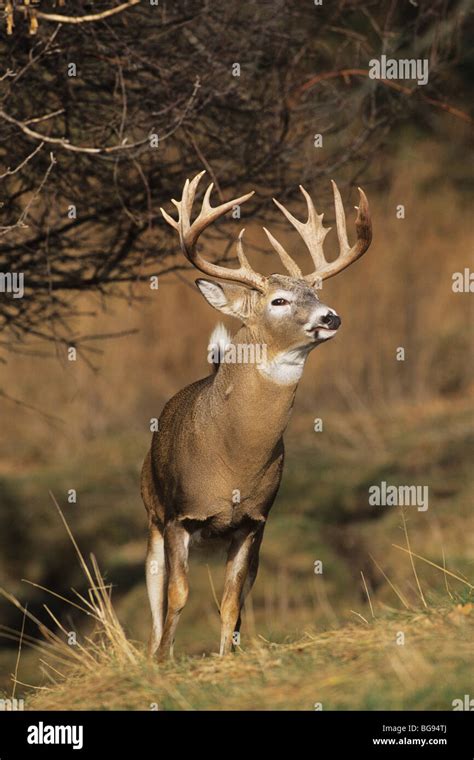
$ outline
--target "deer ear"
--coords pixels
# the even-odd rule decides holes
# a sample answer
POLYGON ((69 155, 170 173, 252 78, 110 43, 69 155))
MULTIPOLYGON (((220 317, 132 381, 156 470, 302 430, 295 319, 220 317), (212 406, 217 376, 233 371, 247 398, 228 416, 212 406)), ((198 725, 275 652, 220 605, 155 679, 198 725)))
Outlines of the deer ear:
POLYGON ((224 285, 201 278, 195 281, 198 288, 208 303, 215 308, 225 314, 239 318, 243 320, 249 317, 253 307, 254 299, 257 293, 239 285, 224 285))

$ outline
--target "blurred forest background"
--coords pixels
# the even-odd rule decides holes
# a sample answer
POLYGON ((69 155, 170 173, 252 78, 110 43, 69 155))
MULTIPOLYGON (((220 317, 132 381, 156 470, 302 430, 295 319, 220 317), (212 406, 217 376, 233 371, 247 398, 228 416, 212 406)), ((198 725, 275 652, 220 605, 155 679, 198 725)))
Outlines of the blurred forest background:
MULTIPOLYGON (((207 339, 218 317, 202 299, 158 209, 179 195, 184 179, 206 168, 217 199, 257 190, 238 220, 229 219, 206 234, 206 256, 231 261, 237 231, 244 225, 252 263, 266 274, 277 267, 260 227, 268 224, 307 272, 310 258, 273 212, 273 194, 299 216, 305 213, 297 185, 305 184, 330 225, 334 219, 329 179, 336 179, 343 192, 351 240, 358 184, 367 192, 373 217, 374 242, 362 261, 324 286, 323 299, 342 315, 343 327, 335 340, 313 352, 305 371, 286 438, 287 467, 262 548, 260 573, 245 615, 243 635, 282 641, 311 627, 321 631, 359 614, 370 616, 368 598, 398 609, 400 602, 387 578, 401 588, 409 607, 421 602, 409 555, 392 545, 406 545, 402 514, 395 508, 369 507, 368 486, 382 482, 430 486, 428 512, 407 508, 405 518, 413 551, 473 581, 473 316, 472 293, 453 293, 452 274, 472 265, 472 118, 466 111, 472 100, 472 9, 467 2, 335 2, 316 7, 313 2, 162 2, 156 8, 137 1, 119 13, 79 24, 55 18, 60 14, 101 14, 118 3, 37 3, 33 35, 31 14, 16 13, 12 34, 0 31, 0 136, 1 182, 0 272, 25 272, 25 298, 0 293, 0 583, 42 619, 46 602, 69 630, 87 631, 83 615, 22 578, 65 596, 88 589, 49 493, 54 493, 84 554, 94 552, 109 584, 117 613, 131 639, 147 640, 150 622, 144 580, 146 518, 139 494, 139 472, 150 440, 150 421, 177 390, 207 373, 207 339), (369 79, 369 60, 381 56, 429 59, 429 83, 369 79), (324 432, 314 432, 314 419, 323 418, 324 432), (77 490, 77 503, 67 503, 68 490, 77 490), (151 275, 159 275, 159 289, 150 289, 151 275), (67 360, 70 346, 77 348, 77 361, 67 360), (316 560, 323 561, 323 575, 313 573, 316 560), (405 348, 405 361, 396 361, 397 347, 405 348)), ((212 586, 220 593, 224 557, 196 553, 191 560, 191 593, 178 632, 176 651, 197 654, 216 650, 220 623, 212 586)), ((465 600, 463 586, 422 561, 417 565, 427 600, 465 600)), ((18 645, 6 637, 0 647, 0 686, 9 691, 18 645)), ((23 650, 19 678, 38 685, 44 677, 37 654, 23 650)), ((4 600, 0 603, 1 623, 17 630, 23 625, 21 612, 4 600)), ((333 231, 326 247, 336 251, 333 231)))

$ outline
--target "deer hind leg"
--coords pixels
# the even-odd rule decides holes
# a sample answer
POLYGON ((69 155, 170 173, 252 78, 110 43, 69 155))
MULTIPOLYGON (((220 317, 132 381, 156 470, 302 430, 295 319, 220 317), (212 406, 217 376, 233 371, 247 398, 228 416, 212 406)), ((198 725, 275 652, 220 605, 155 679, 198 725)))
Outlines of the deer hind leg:
POLYGON ((162 533, 154 523, 150 526, 146 559, 146 582, 152 617, 152 629, 148 645, 148 654, 151 658, 157 651, 162 637, 163 625, 166 608, 166 597, 167 575, 164 548, 164 539, 162 533))
POLYGON ((234 633, 238 632, 240 628, 241 610, 246 596, 253 584, 258 570, 258 555, 263 533, 263 528, 249 532, 239 533, 233 538, 229 549, 224 582, 224 591, 221 604, 221 631, 220 652, 221 656, 231 652, 234 639, 234 633))
POLYGON ((188 558, 190 534, 177 522, 171 522, 166 525, 164 533, 164 549, 168 576, 167 589, 167 609, 163 632, 158 653, 158 659, 162 661, 173 655, 173 647, 176 630, 180 615, 186 603, 188 594, 188 558))

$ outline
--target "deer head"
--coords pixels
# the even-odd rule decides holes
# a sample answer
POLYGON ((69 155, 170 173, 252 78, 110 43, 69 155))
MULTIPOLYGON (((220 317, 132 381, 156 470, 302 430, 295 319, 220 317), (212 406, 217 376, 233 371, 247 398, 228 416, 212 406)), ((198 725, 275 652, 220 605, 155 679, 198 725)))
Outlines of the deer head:
POLYGON ((347 237, 345 215, 340 194, 336 184, 332 181, 336 215, 336 223, 340 252, 336 260, 328 262, 324 256, 323 243, 330 228, 322 227, 323 214, 317 214, 309 194, 300 186, 307 203, 308 218, 305 223, 299 221, 281 204, 274 199, 277 206, 302 237, 313 261, 314 269, 310 274, 304 275, 294 260, 270 232, 263 229, 289 275, 274 274, 266 277, 252 269, 244 252, 242 240, 244 229, 240 233, 237 243, 238 268, 232 269, 205 261, 197 250, 197 243, 201 234, 208 226, 235 206, 244 203, 252 196, 253 192, 214 207, 209 204, 213 183, 207 188, 199 215, 191 223, 191 212, 197 187, 204 172, 200 172, 192 181, 186 180, 180 201, 172 200, 178 211, 178 221, 161 209, 164 218, 178 232, 182 251, 188 260, 200 271, 225 282, 219 283, 199 278, 196 283, 204 297, 213 307, 226 314, 237 317, 249 328, 256 339, 270 347, 273 355, 289 352, 306 352, 335 335, 342 321, 337 313, 320 301, 317 291, 322 281, 337 274, 361 257, 370 245, 372 233, 368 202, 364 192, 359 188, 360 198, 356 223, 357 242, 351 247, 347 237))

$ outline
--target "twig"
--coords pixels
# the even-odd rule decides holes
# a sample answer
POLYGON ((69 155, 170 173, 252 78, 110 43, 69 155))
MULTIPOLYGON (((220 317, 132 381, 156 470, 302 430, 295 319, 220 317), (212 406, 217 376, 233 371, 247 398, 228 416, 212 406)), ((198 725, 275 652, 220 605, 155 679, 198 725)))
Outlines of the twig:
POLYGON ((47 21, 65 24, 79 24, 99 21, 122 12, 130 8, 139 4, 142 0, 128 0, 128 2, 114 8, 103 11, 99 13, 86 15, 77 17, 58 14, 45 13, 40 11, 35 12, 37 17, 47 21))
MULTIPOLYGON (((463 111, 448 104, 425 95, 419 91, 419 88, 411 88, 405 87, 393 81, 381 78, 376 81, 397 91, 410 96, 417 92, 423 100, 433 106, 445 111, 458 118, 468 123, 474 123, 474 119, 463 111)), ((290 106, 294 105, 293 98, 298 99, 300 95, 321 82, 336 78, 347 78, 353 76, 358 76, 369 77, 369 69, 350 68, 337 71, 327 72, 313 77, 296 89, 290 99, 290 106)))
POLYGON ((17 656, 16 660, 15 669, 13 676, 12 699, 14 699, 16 690, 17 679, 22 647, 24 633, 25 623, 27 611, 27 605, 25 605, 25 609, 23 613, 22 626, 20 634, 19 641, 17 656))
POLYGON ((405 537, 406 538, 407 548, 410 555, 410 559, 412 568, 421 599, 425 607, 428 606, 424 597, 417 573, 411 550, 406 521, 405 515, 402 508, 401 510, 405 537))
POLYGON ((3 398, 13 403, 18 406, 20 406, 35 412, 39 414, 47 420, 51 422, 64 424, 64 420, 60 418, 42 411, 42 410, 37 407, 27 403, 23 401, 12 397, 0 389, 0 398, 3 398))
POLYGON ((361 570, 361 575, 365 590, 368 599, 371 612, 372 618, 375 618, 375 616, 370 596, 363 572, 361 570))
POLYGON ((474 585, 470 584, 468 581, 452 572, 443 568, 443 567, 417 554, 416 554, 405 548, 395 544, 392 544, 393 547, 403 551, 424 562, 440 570, 448 575, 453 578, 468 586, 472 590, 474 590, 474 585))
POLYGON ((446 569, 446 559, 445 555, 444 546, 442 546, 443 566, 445 584, 446 590, 450 598, 453 599, 453 596, 451 592, 449 587, 446 569))
POLYGON ((28 119, 24 122, 25 124, 38 123, 45 121, 58 115, 61 115, 65 111, 64 107, 43 116, 28 119))
POLYGON ((44 146, 44 142, 43 142, 35 148, 33 152, 31 152, 13 171, 10 167, 2 174, 0 174, 0 179, 13 175, 20 171, 44 146))
POLYGON ((370 625, 367 619, 361 614, 351 609, 350 612, 355 615, 362 619, 367 625, 370 625))
POLYGON ((72 152, 90 154, 107 154, 119 151, 126 151, 143 145, 149 140, 148 136, 142 140, 132 144, 125 144, 100 148, 94 147, 78 146, 70 142, 65 138, 51 137, 35 131, 29 128, 27 124, 16 119, 0 109, 0 117, 9 123, 13 124, 19 128, 23 133, 32 138, 38 140, 61 147, 72 152))
POLYGON ((25 227, 25 221, 28 216, 30 208, 37 199, 46 183, 51 172, 56 162, 55 155, 51 152, 50 155, 50 163, 38 187, 22 211, 15 224, 2 227, 0 227, 1 233, 3 235, 18 227, 25 227))
POLYGON ((401 593, 396 587, 390 580, 383 570, 370 553, 369 556, 392 589, 397 596, 405 607, 406 609, 410 609, 409 605, 405 600, 401 593))

